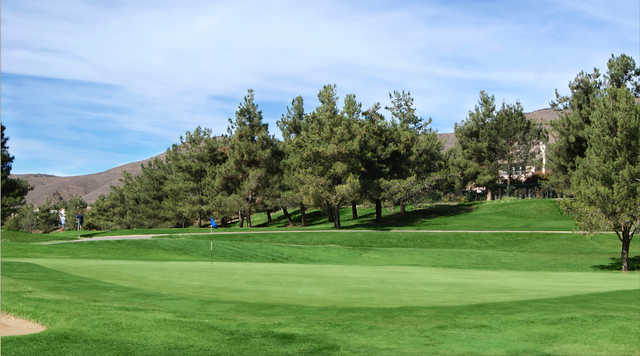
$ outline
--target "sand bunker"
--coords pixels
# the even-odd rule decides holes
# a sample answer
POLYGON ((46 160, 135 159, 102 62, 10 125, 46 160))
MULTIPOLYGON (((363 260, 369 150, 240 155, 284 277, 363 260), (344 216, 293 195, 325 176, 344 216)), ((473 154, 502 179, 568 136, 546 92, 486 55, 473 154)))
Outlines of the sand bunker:
POLYGON ((11 315, 2 313, 0 316, 0 336, 10 336, 31 334, 41 332, 47 328, 31 321, 30 321, 12 316, 11 315))

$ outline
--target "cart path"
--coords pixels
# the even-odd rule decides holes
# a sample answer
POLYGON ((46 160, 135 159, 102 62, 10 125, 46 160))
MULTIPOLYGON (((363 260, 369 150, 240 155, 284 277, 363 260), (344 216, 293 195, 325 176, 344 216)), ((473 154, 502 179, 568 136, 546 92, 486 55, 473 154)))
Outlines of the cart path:
POLYGON ((49 244, 72 243, 98 241, 131 240, 143 240, 167 236, 188 236, 199 235, 206 236, 227 235, 267 234, 294 233, 352 233, 383 232, 398 233, 402 232, 409 233, 500 233, 529 233, 552 234, 568 234, 583 233, 579 231, 557 230, 553 231, 527 230, 522 231, 512 230, 411 230, 394 229, 390 230, 280 230, 258 231, 232 231, 177 233, 149 234, 139 235, 129 235, 103 236, 87 238, 82 238, 75 240, 65 240, 41 242, 39 244, 49 244))

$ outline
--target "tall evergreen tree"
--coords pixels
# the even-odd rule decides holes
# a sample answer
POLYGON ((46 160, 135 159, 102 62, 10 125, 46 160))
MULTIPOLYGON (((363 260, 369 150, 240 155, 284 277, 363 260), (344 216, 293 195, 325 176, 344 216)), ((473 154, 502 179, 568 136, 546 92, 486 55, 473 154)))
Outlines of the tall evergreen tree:
MULTIPOLYGON (((425 120, 417 115, 413 97, 410 92, 401 92, 395 91, 389 94, 391 105, 385 108, 391 112, 394 121, 391 130, 392 134, 393 150, 391 156, 391 167, 388 175, 383 184, 384 199, 400 207, 401 214, 405 214, 405 206, 424 197, 433 186, 431 176, 442 166, 442 143, 438 140, 437 133, 430 128, 431 119, 425 120)), ((381 209, 377 206, 377 212, 381 209)))
POLYGON ((492 200, 493 191, 501 176, 501 170, 506 171, 508 185, 514 173, 513 167, 532 165, 536 155, 531 149, 543 139, 543 131, 540 125, 527 119, 520 104, 502 104, 500 109, 496 111, 495 98, 481 91, 479 101, 474 110, 469 112, 467 119, 460 124, 456 124, 455 133, 463 156, 468 162, 464 167, 465 171, 460 175, 469 180, 465 184, 473 183, 487 188, 487 200, 492 200))
POLYGON ((551 137, 556 141, 548 146, 549 168, 551 173, 549 179, 552 186, 559 192, 567 193, 570 186, 570 175, 576 168, 576 159, 584 157, 587 146, 585 130, 590 124, 590 114, 595 100, 600 94, 604 84, 598 69, 594 69, 593 73, 580 72, 573 81, 569 82, 570 96, 560 96, 556 89, 556 100, 550 104, 554 109, 560 111, 560 117, 551 122, 551 137))
POLYGON ((362 167, 360 178, 362 185, 362 193, 366 198, 375 203, 375 218, 378 223, 381 219, 382 215, 382 203, 384 190, 383 185, 384 180, 389 177, 393 165, 392 156, 399 149, 399 145, 394 136, 391 125, 380 112, 381 107, 378 102, 364 112, 364 120, 358 132, 361 138, 359 141, 360 153, 359 155, 362 167))
POLYGON ((496 114, 495 96, 489 96, 486 92, 481 91, 479 101, 474 110, 469 112, 466 120, 459 124, 455 124, 455 134, 465 160, 469 162, 463 175, 468 180, 465 184, 473 183, 487 188, 487 200, 491 200, 498 176, 500 164, 499 162, 501 150, 497 143, 499 141, 498 134, 493 128, 493 122, 495 122, 496 114))
POLYGON ((640 229, 640 106, 636 103, 636 99, 628 88, 608 87, 593 103, 593 110, 590 116, 590 124, 585 131, 585 137, 588 144, 584 156, 576 158, 576 170, 571 172, 570 189, 575 198, 562 201, 583 229, 594 231, 611 230, 615 231, 621 243, 621 262, 623 271, 629 271, 628 259, 630 243, 634 236, 640 229))
POLYGON ((274 180, 279 170, 276 139, 268 133, 268 124, 264 123, 262 114, 255 102, 253 90, 249 90, 242 103, 237 108, 234 120, 230 119, 228 160, 226 164, 226 174, 225 178, 231 184, 235 201, 240 202, 239 211, 242 219, 243 215, 247 219, 248 227, 252 227, 251 216, 256 207, 264 204, 269 191, 274 184, 274 180))
POLYGON ((544 133, 540 124, 526 118, 522 107, 518 101, 515 105, 502 104, 501 109, 497 112, 494 124, 501 153, 502 165, 506 173, 507 181, 507 192, 510 193, 510 185, 516 174, 516 168, 520 167, 524 169, 533 163, 538 153, 533 150, 535 145, 542 141, 544 137, 544 133))
POLYGON ((551 103, 552 108, 560 111, 560 117, 551 123, 552 129, 550 135, 555 142, 549 146, 549 154, 550 181, 556 190, 570 194, 570 176, 576 170, 577 160, 584 157, 588 145, 586 137, 586 131, 591 124, 591 114, 594 110, 594 104, 601 95, 606 87, 621 88, 627 88, 635 96, 640 95, 640 70, 633 59, 624 54, 618 56, 612 55, 608 61, 606 74, 602 76, 596 67, 592 73, 580 72, 569 84, 569 96, 561 96, 556 89, 556 100, 551 103))
POLYGON ((166 187, 168 197, 166 209, 170 209, 178 213, 181 220, 182 225, 195 220, 198 226, 202 226, 202 220, 207 216, 208 204, 206 192, 206 186, 207 170, 209 166, 216 163, 215 158, 219 156, 218 147, 210 129, 205 129, 198 127, 192 132, 186 132, 185 136, 180 138, 179 144, 175 144, 166 151, 166 159, 168 167, 168 175, 166 187))
POLYGON ((607 87, 622 88, 626 88, 630 89, 633 95, 638 96, 640 95, 640 68, 637 67, 634 59, 626 54, 622 54, 618 56, 612 54, 607 63, 607 73, 605 77, 607 82, 607 87))
MULTIPOLYGON (((361 122, 362 110, 362 104, 357 101, 355 94, 347 94, 344 100, 342 112, 346 120, 348 120, 354 131, 355 146, 360 147, 364 146, 364 142, 362 140, 363 136, 362 132, 363 130, 363 126, 361 122)), ((351 201, 352 215, 352 219, 358 219, 357 203, 361 194, 354 194, 351 201)), ((359 165, 363 165, 361 161, 359 165)))
POLYGON ((1 216, 3 225, 9 215, 17 212, 20 207, 25 204, 25 197, 31 188, 27 182, 23 180, 9 177, 12 168, 12 164, 14 160, 14 156, 10 155, 9 151, 8 142, 9 137, 5 136, 5 127, 2 123, 1 128, 1 212, 1 216))
POLYGON ((303 194, 306 201, 313 201, 315 205, 324 207, 333 218, 335 228, 340 228, 340 207, 357 197, 360 187, 358 174, 359 170, 359 164, 358 155, 359 149, 356 138, 356 122, 347 118, 337 107, 337 96, 335 92, 335 85, 325 85, 318 95, 320 104, 306 119, 299 140, 299 149, 296 153, 296 174, 303 185, 303 194))
POLYGON ((301 215, 301 226, 306 225, 306 207, 304 203, 301 183, 295 173, 298 163, 295 161, 301 157, 297 154, 299 147, 299 138, 302 132, 305 121, 304 102, 302 96, 297 96, 292 100, 291 107, 286 108, 287 113, 283 115, 277 124, 281 131, 283 139, 281 150, 285 153, 285 158, 281 163, 283 171, 281 202, 281 207, 289 225, 293 225, 292 219, 288 211, 288 207, 293 206, 299 206, 301 215))

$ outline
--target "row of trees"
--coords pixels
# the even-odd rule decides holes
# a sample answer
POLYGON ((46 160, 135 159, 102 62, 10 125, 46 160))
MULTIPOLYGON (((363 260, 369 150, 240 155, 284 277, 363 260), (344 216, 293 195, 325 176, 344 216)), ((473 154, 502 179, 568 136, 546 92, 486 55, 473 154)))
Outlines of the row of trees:
POLYGON ((241 226, 252 226, 251 214, 258 211, 272 212, 280 208, 292 224, 287 208, 299 206, 304 226, 307 207, 323 208, 337 229, 341 227, 339 207, 352 205, 353 217, 357 219, 357 204, 366 200, 376 204, 376 221, 381 218, 383 200, 398 206, 404 211, 404 206, 422 198, 436 187, 438 174, 444 167, 442 144, 430 126, 431 120, 424 120, 417 115, 412 96, 407 92, 392 92, 387 110, 392 114, 389 120, 381 113, 382 107, 378 102, 365 111, 353 94, 346 95, 340 109, 335 85, 325 85, 318 94, 319 105, 311 112, 305 112, 303 99, 298 95, 278 122, 284 140, 276 140, 270 133, 250 90, 229 122, 228 135, 213 136, 211 130, 199 127, 180 138, 180 142, 167 150, 163 158, 142 167, 142 174, 136 177, 125 175, 123 185, 114 188, 109 195, 100 197, 94 204, 89 217, 100 227, 130 227, 201 224, 203 219, 212 213, 225 223, 237 216, 241 226))

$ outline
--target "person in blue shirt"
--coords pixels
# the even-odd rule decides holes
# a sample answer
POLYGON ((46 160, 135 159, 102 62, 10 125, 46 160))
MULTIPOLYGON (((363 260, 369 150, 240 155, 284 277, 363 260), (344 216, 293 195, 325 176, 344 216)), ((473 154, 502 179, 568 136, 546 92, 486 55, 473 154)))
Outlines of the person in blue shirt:
POLYGON ((210 222, 210 228, 213 229, 217 229, 218 226, 217 225, 215 222, 214 218, 212 217, 209 218, 210 222))
POLYGON ((83 215, 82 211, 79 211, 77 216, 77 220, 78 230, 81 230, 83 225, 83 215))

